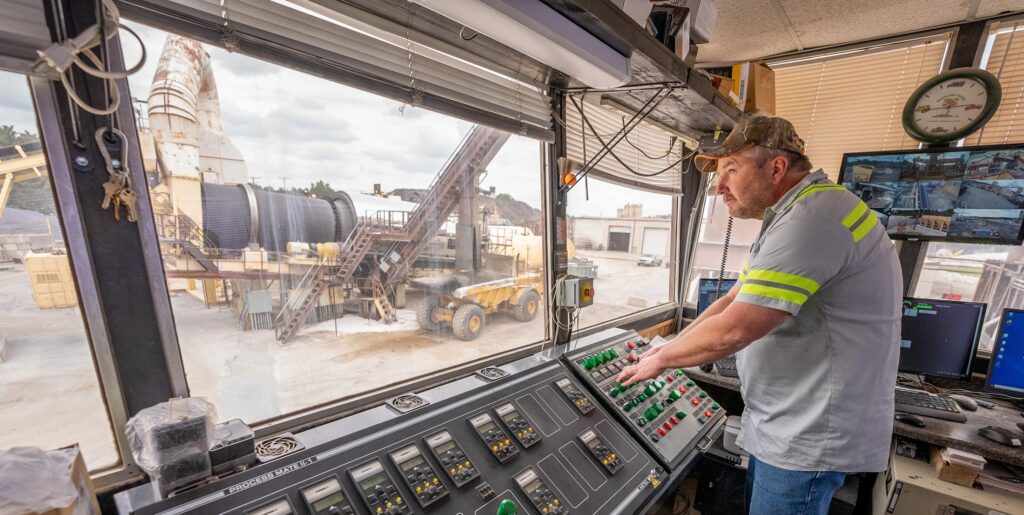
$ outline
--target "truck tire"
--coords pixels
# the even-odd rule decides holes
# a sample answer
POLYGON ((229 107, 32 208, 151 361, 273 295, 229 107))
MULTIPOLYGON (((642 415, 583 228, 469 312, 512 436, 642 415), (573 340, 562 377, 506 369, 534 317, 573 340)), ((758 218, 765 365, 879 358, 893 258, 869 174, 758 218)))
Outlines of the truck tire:
POLYGON ((471 341, 477 339, 482 333, 485 323, 485 314, 482 308, 475 304, 464 304, 455 311, 452 323, 452 328, 454 336, 465 341, 471 341))
POLYGON ((516 320, 523 322, 528 322, 533 320, 539 311, 540 307, 540 297, 536 291, 531 289, 521 295, 517 303, 512 306, 511 313, 516 320))
POLYGON ((423 330, 431 332, 438 332, 441 328, 442 324, 435 316, 436 311, 440 308, 438 298, 430 296, 423 299, 416 309, 416 317, 418 324, 423 330))

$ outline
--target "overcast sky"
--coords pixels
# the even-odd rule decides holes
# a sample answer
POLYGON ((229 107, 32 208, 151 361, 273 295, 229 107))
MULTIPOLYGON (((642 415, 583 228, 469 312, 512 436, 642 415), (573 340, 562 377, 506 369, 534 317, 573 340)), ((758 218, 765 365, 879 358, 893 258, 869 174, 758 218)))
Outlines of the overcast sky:
MULTIPOLYGON (((426 187, 473 124, 401 103, 249 57, 204 45, 211 56, 221 103, 225 131, 245 158, 250 175, 260 184, 280 187, 284 176, 289 186, 304 186, 321 179, 342 190, 353 192, 370 192, 374 182, 381 182, 385 191, 405 187, 426 187)), ((495 186, 498 193, 505 193, 540 208, 540 146, 537 141, 513 135, 490 165, 481 187, 495 186)), ((639 192, 591 180, 587 202, 581 192, 571 194, 570 215, 614 216, 616 208, 630 202, 644 203, 644 215, 668 214, 671 206, 669 197, 639 192)), ((26 81, 10 74, 0 77, 0 123, 36 131, 26 81)), ((145 101, 167 33, 134 23, 125 22, 140 34, 149 55, 145 67, 129 79, 132 96, 145 101)), ((137 62, 138 46, 128 34, 122 32, 127 63, 137 62)))

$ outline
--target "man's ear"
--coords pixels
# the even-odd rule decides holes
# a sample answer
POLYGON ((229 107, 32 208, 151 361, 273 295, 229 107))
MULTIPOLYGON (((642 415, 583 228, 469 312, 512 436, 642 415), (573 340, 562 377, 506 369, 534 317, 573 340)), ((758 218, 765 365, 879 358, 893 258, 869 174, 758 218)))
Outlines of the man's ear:
POLYGON ((785 177, 789 166, 788 160, 783 156, 777 156, 771 160, 770 167, 771 165, 771 175, 772 183, 777 185, 781 183, 785 177))

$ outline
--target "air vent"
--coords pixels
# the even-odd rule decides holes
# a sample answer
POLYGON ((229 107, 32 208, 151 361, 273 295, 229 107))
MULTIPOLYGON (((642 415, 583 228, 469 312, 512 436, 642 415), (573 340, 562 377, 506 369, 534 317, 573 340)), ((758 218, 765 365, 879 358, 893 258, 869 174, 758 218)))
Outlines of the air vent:
POLYGON ((268 438, 257 443, 256 448, 256 452, 260 462, 265 463, 298 451, 305 447, 288 432, 279 436, 268 438))
POLYGON ((509 376, 510 374, 506 371, 497 367, 486 367, 474 372, 480 377, 488 381, 495 381, 509 376))
POLYGON ((399 413, 405 413, 427 406, 430 402, 415 394, 404 394, 388 400, 386 402, 387 405, 399 413))

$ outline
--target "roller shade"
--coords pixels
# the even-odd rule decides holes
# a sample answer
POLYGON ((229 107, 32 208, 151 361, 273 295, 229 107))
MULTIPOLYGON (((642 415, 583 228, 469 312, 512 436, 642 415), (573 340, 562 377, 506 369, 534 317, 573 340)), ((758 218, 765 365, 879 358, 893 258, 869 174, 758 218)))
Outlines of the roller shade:
POLYGON ((245 54, 248 48, 264 46, 294 50, 296 57, 318 65, 327 65, 381 84, 382 88, 367 87, 365 81, 357 87, 439 112, 538 139, 552 140, 549 101, 536 85, 541 82, 525 77, 510 77, 494 72, 484 63, 471 61, 468 54, 455 56, 440 49, 430 37, 370 16, 351 17, 332 7, 332 3, 308 0, 175 0, 160 3, 141 0, 120 1, 127 13, 167 14, 209 27, 216 27, 225 34, 219 41, 230 49, 245 54), (230 48, 233 41, 239 41, 237 48, 230 48))
POLYGON ((46 22, 43 4, 41 0, 5 0, 2 6, 3 14, 0 18, 0 69, 27 74, 37 58, 36 51, 44 49, 51 44, 50 34, 46 22))
MULTIPOLYGON (((641 176, 632 171, 647 175, 655 173, 679 160, 686 148, 693 149, 696 143, 690 139, 676 135, 653 124, 645 121, 631 131, 625 140, 612 147, 613 153, 634 171, 629 170, 610 154, 601 159, 590 173, 592 177, 603 179, 623 186, 661 194, 682 194, 681 166, 676 166, 656 176, 641 176), (676 141, 669 151, 671 141, 674 136, 676 141)), ((582 117, 574 105, 569 101, 566 110, 566 133, 567 157, 584 164, 601 149, 602 145, 594 131, 607 143, 631 119, 632 113, 622 111, 608 104, 600 105, 597 98, 587 98, 582 102, 583 112, 594 129, 584 125, 582 117)))
POLYGON ((810 62, 774 63, 776 87, 776 114, 791 121, 805 142, 807 155, 815 167, 824 169, 833 180, 837 178, 843 153, 852 152, 916 148, 919 144, 904 132, 901 118, 904 105, 910 95, 920 84, 940 72, 949 39, 948 33, 917 42, 873 49, 855 54, 818 58, 810 62))
POLYGON ((998 77, 1002 88, 1002 97, 1000 106, 992 118, 978 132, 966 138, 965 145, 1017 143, 1024 142, 1024 20, 996 25, 990 34, 987 44, 987 61, 982 64, 984 68, 998 77))

